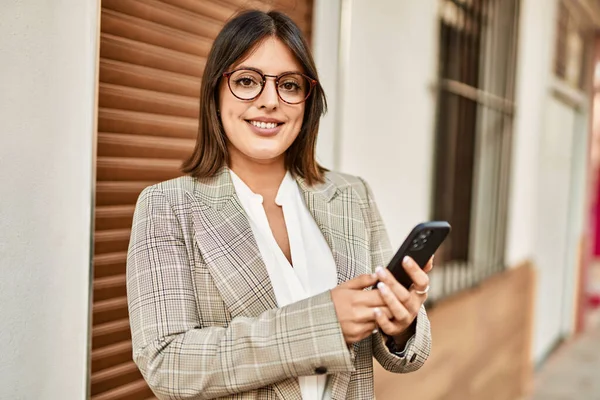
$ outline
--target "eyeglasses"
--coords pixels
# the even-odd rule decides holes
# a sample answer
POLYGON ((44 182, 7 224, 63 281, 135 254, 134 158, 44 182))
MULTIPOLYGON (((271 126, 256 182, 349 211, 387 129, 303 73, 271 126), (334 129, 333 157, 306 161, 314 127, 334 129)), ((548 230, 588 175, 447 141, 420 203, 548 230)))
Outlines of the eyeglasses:
POLYGON ((267 78, 273 78, 278 96, 282 101, 288 104, 299 104, 307 100, 312 92, 313 88, 317 85, 317 81, 301 73, 287 72, 280 75, 266 75, 259 71, 253 69, 245 68, 223 73, 223 77, 228 78, 228 85, 231 92, 235 97, 241 100, 253 100, 259 97, 265 87, 267 78))

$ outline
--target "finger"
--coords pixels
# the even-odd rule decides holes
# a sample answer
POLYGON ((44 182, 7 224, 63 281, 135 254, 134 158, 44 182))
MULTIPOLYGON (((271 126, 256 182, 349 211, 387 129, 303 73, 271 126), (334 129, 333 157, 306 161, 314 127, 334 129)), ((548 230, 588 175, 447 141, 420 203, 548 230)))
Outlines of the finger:
POLYGON ((384 307, 377 307, 389 321, 390 320, 393 318, 393 315, 391 311, 387 306, 382 306, 384 307))
POLYGON ((393 322, 383 314, 380 310, 376 309, 375 312, 376 320, 377 324, 382 331, 387 335, 392 336, 400 333, 401 329, 393 322))
POLYGON ((405 306, 398 298, 394 292, 384 282, 380 281, 377 285, 378 290, 381 296, 384 300, 387 306, 391 312, 395 320, 401 321, 409 317, 410 317, 410 312, 405 306))
POLYGON ((353 319, 352 317, 353 322, 362 324, 366 323, 375 322, 374 309, 382 309, 379 307, 363 307, 354 310, 353 319))
POLYGON ((402 266, 410 277, 413 283, 416 290, 424 290, 429 284, 429 277, 419 266, 412 258, 407 256, 403 260, 402 266))
POLYGON ((353 294, 353 303, 360 306, 368 307, 372 308, 377 307, 381 307, 386 305, 381 296, 375 289, 370 291, 362 291, 358 293, 353 294))
POLYGON ((399 283, 389 270, 381 268, 377 268, 376 273, 381 283, 383 282, 388 286, 401 302, 404 302, 408 300, 410 296, 410 293, 407 288, 406 288, 399 283))
POLYGON ((429 260, 427 264, 423 269, 423 270, 425 273, 429 273, 433 268, 434 255, 429 260))
POLYGON ((370 274, 363 274, 359 276, 343 283, 339 285, 349 289, 360 290, 373 285, 377 282, 377 278, 370 274))

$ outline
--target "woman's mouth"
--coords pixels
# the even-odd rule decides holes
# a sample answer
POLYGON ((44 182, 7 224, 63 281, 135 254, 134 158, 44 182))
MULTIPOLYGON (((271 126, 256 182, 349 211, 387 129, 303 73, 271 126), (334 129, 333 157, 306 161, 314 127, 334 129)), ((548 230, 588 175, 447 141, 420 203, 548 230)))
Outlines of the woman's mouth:
POLYGON ((252 120, 246 120, 246 121, 254 132, 262 136, 273 136, 277 134, 281 129, 283 123, 273 122, 268 122, 252 120))

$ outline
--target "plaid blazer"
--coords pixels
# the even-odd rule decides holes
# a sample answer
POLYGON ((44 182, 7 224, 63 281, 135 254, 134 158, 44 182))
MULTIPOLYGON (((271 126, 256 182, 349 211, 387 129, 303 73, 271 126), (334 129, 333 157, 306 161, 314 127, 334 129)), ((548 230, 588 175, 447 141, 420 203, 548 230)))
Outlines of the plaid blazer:
MULTIPOLYGON (((423 307, 417 317, 416 334, 402 358, 390 353, 379 333, 350 346, 345 343, 329 291, 278 309, 272 286, 248 221, 226 167, 215 176, 201 180, 186 176, 148 187, 141 194, 136 205, 127 260, 127 294, 132 335, 133 359, 156 396, 161 399, 263 399, 302 400, 297 377, 322 373, 331 374, 328 383, 334 400, 374 398, 373 355, 386 370, 403 374, 416 370, 425 362, 430 350, 430 326, 423 307)), ((338 284, 371 271, 377 266, 385 266, 392 255, 386 232, 368 185, 358 177, 328 172, 325 183, 310 187, 301 178, 297 179, 307 205, 330 247, 337 266, 338 284)))

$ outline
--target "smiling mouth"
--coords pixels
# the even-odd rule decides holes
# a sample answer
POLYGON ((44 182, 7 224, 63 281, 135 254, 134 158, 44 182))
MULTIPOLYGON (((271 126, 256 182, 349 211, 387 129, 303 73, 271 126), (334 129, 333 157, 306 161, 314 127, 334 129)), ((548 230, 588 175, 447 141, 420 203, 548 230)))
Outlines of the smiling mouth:
POLYGON ((248 123, 258 128, 263 129, 273 129, 281 125, 283 125, 283 123, 268 122, 257 121, 251 120, 247 120, 248 123))

